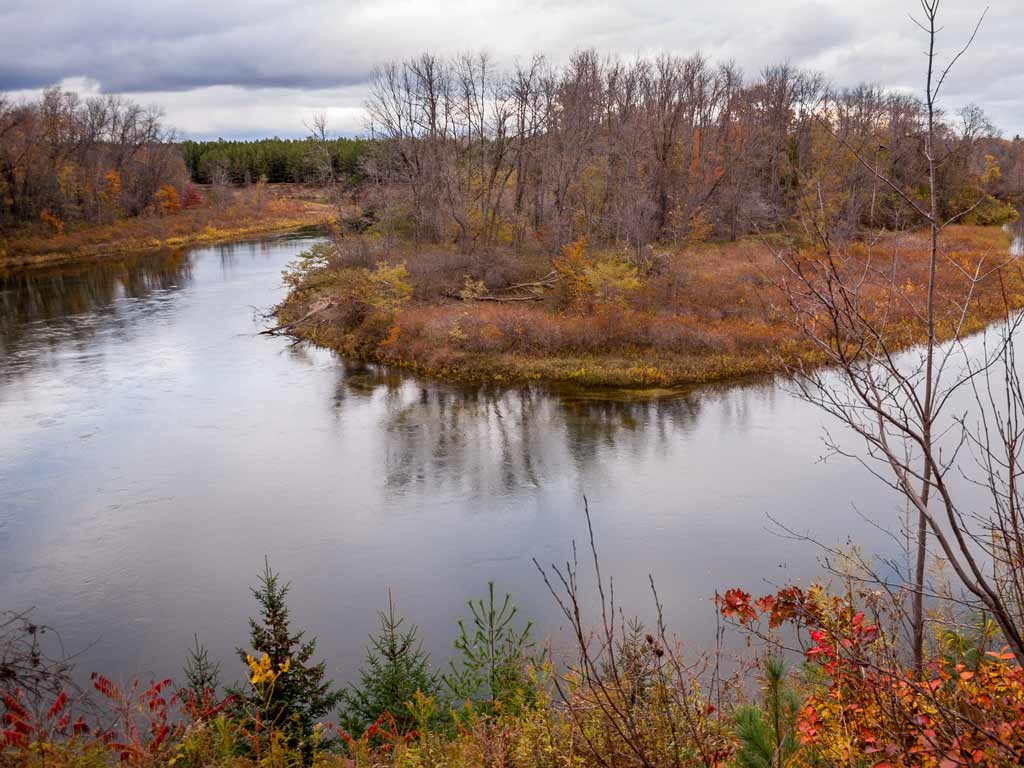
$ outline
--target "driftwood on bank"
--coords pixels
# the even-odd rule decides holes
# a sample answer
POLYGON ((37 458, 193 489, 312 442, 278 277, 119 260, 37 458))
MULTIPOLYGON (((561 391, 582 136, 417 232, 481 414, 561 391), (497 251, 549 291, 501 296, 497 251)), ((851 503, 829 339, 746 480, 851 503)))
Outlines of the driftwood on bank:
POLYGON ((325 298, 317 301, 312 306, 303 316, 292 322, 261 331, 261 335, 276 335, 286 333, 320 313, 336 305, 337 301, 325 298))
POLYGON ((456 299, 461 301, 502 302, 534 301, 543 299, 542 294, 538 294, 515 296, 472 295, 465 295, 461 293, 451 292, 443 294, 448 298, 456 299))
POLYGON ((552 288, 564 276, 552 271, 543 277, 537 280, 507 286, 480 294, 465 291, 459 292, 446 292, 445 297, 466 301, 513 302, 542 300, 544 291, 552 288))
MULTIPOLYGON (((540 279, 512 285, 477 295, 466 292, 448 292, 444 296, 463 301, 511 302, 534 301, 541 300, 545 291, 551 288, 564 277, 552 270, 540 279)), ((314 303, 306 313, 294 321, 261 331, 260 335, 276 335, 285 334, 326 310, 338 305, 338 300, 323 298, 314 303)))

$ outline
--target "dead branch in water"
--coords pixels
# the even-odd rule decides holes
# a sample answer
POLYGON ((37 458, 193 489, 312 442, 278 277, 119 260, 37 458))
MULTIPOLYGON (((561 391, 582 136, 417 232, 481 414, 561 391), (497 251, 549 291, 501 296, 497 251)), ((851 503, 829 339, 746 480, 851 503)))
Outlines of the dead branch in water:
POLYGON ((329 299, 320 299, 300 318, 290 323, 279 325, 273 328, 267 329, 260 332, 261 335, 277 335, 285 333, 294 328, 300 325, 319 313, 336 305, 337 301, 329 299))

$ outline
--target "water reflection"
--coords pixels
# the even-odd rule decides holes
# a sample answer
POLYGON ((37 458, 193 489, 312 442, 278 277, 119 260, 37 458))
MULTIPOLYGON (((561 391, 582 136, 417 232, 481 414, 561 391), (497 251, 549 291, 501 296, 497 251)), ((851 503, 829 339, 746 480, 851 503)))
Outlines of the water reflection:
POLYGON ((92 312, 110 312, 116 301, 123 299, 146 299, 153 294, 186 286, 191 279, 191 259, 185 251, 173 251, 150 256, 66 266, 24 272, 0 273, 0 350, 10 351, 20 335, 33 329, 38 321, 65 319, 92 312))
POLYGON ((558 611, 544 593, 530 559, 563 561, 582 529, 582 497, 588 497, 606 562, 624 604, 646 610, 648 572, 660 581, 668 618, 690 640, 708 639, 709 597, 722 586, 817 574, 814 550, 766 534, 768 514, 832 540, 856 529, 867 550, 886 544, 851 511, 850 502, 886 515, 894 501, 851 463, 815 464, 822 450, 820 414, 768 382, 642 398, 523 388, 462 387, 418 379, 375 366, 338 360, 327 352, 260 335, 253 308, 267 308, 284 294, 279 272, 308 242, 274 241, 7 276, 0 282, 0 563, 0 605, 35 605, 73 647, 101 639, 87 657, 87 666, 122 676, 139 670, 172 673, 195 631, 229 665, 232 649, 245 638, 248 586, 266 554, 295 584, 295 616, 321 638, 320 647, 339 678, 351 678, 388 586, 426 634, 428 650, 443 658, 450 647, 452 620, 490 578, 513 593, 546 631, 558 628, 558 611))
POLYGON ((54 356, 66 348, 82 352, 87 350, 97 331, 130 334, 141 316, 150 316, 161 311, 162 303, 153 299, 188 284, 191 279, 191 260, 185 252, 177 251, 152 256, 26 272, 0 273, 0 355, 5 360, 0 369, 0 379, 22 375, 41 365, 54 365, 54 356), (145 312, 128 315, 117 310, 125 301, 138 302, 145 312))
POLYGON ((676 431, 688 429, 701 413, 701 397, 694 393, 655 398, 626 393, 595 396, 569 391, 560 393, 538 385, 515 388, 467 387, 419 382, 379 366, 341 363, 333 404, 339 413, 355 399, 379 399, 383 414, 381 426, 389 442, 383 465, 388 489, 393 493, 436 492, 450 487, 475 498, 534 489, 550 479, 549 470, 570 463, 578 473, 591 469, 600 456, 602 448, 637 453, 646 448, 664 456, 676 431))

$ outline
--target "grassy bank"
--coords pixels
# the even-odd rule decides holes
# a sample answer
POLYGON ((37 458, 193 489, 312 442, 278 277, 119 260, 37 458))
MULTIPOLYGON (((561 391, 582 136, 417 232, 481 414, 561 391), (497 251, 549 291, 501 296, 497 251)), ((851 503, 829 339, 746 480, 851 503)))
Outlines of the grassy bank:
MULTIPOLYGON (((624 252, 590 249, 578 242, 551 259, 540 254, 479 260, 436 249, 420 249, 372 238, 344 238, 297 261, 289 276, 293 290, 276 312, 284 331, 348 356, 406 368, 423 374, 469 381, 546 381, 608 387, 670 387, 775 372, 798 361, 814 364, 822 357, 793 324, 779 283, 786 275, 776 246, 751 238, 732 243, 691 244, 654 253, 640 271, 624 252)), ((938 272, 937 303, 938 333, 943 338, 980 329, 1003 316, 1007 305, 1024 306, 1024 279, 1014 265, 1006 264, 1010 236, 998 227, 959 226, 946 230, 938 272), (961 302, 979 265, 985 277, 976 284, 966 319, 960 317, 961 302)), ((928 270, 927 233, 886 234, 871 242, 852 243, 842 268, 850 270, 873 264, 862 293, 867 311, 887 316, 887 344, 898 349, 925 340, 922 314, 928 270)), ((820 267, 820 253, 791 247, 789 257, 820 267)))
POLYGON ((0 234, 0 269, 18 267, 48 265, 113 256, 121 256, 163 249, 212 244, 292 231, 323 224, 335 214, 336 209, 328 203, 323 191, 294 185, 256 185, 247 187, 205 188, 192 205, 161 214, 152 213, 102 224, 83 224, 65 227, 57 223, 42 221, 34 226, 0 234))

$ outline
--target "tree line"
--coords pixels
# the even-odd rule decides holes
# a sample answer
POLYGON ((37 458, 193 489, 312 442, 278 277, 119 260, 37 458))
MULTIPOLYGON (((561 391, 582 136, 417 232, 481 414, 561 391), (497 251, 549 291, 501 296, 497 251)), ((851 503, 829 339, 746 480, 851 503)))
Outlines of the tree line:
POLYGON ((101 224, 151 211, 166 212, 199 197, 186 189, 190 181, 206 184, 239 184, 258 181, 328 184, 359 179, 367 142, 356 139, 329 139, 322 119, 315 120, 313 136, 299 140, 266 139, 255 141, 179 141, 158 107, 145 107, 123 96, 107 95, 85 98, 54 86, 37 98, 17 100, 0 92, 0 229, 42 222, 54 231, 62 231, 66 223, 101 224))
MULTIPOLYGON (((464 250, 538 241, 553 248, 579 238, 632 245, 641 261, 648 243, 711 236, 730 239, 789 220, 810 208, 847 233, 861 227, 902 227, 910 210, 898 194, 878 181, 879 172, 919 195, 926 193, 925 111, 919 98, 873 86, 836 89, 820 75, 787 65, 770 66, 751 78, 731 64, 715 65, 703 56, 664 55, 623 62, 588 50, 575 53, 563 67, 540 55, 504 70, 483 53, 449 58, 428 54, 378 67, 372 79, 367 106, 368 139, 329 138, 323 118, 315 119, 307 139, 177 141, 159 111, 111 94, 87 99, 54 87, 35 100, 16 102, 0 94, 0 227, 52 217, 57 220, 96 222, 138 214, 154 205, 160 188, 193 182, 218 184, 255 182, 332 184, 370 181, 372 206, 385 209, 391 226, 432 242, 455 242, 464 250)), ((998 222, 1010 214, 1004 200, 1024 194, 1024 141, 1001 139, 979 108, 938 115, 937 137, 943 158, 938 194, 944 216, 971 209, 969 220, 998 222)))
MULTIPOLYGON (((879 172, 920 196, 927 192, 926 113, 919 98, 873 86, 835 89, 822 76, 787 65, 771 66, 748 78, 733 64, 715 65, 703 56, 666 55, 623 62, 583 50, 558 67, 541 56, 502 70, 484 53, 447 58, 428 54, 380 66, 374 74, 367 106, 371 138, 364 169, 369 177, 395 190, 384 201, 417 238, 458 243, 463 250, 536 240, 554 248, 585 235, 591 242, 629 243, 641 258, 649 242, 711 236, 729 239, 790 220, 808 210, 849 232, 863 226, 900 227, 910 220, 910 208, 897 192, 877 181, 879 172)), ((1004 143, 979 108, 972 107, 939 116, 935 135, 943 158, 939 201, 946 216, 970 208, 974 221, 1000 220, 1012 214, 995 196, 1024 174, 1024 148, 1019 140, 1004 143)))
POLYGON ((0 227, 42 220, 60 229, 66 221, 103 222, 140 213, 157 203, 161 189, 169 185, 180 187, 185 181, 185 169, 172 132, 164 123, 160 109, 144 107, 122 96, 106 95, 84 99, 73 93, 52 87, 35 100, 14 101, 0 92, 0 227))
POLYGON ((271 183, 331 183, 338 180, 349 180, 359 177, 367 142, 359 139, 329 138, 324 133, 303 139, 288 139, 272 138, 248 141, 218 139, 214 141, 184 141, 181 145, 182 155, 192 179, 199 183, 251 183, 262 178, 271 183))

